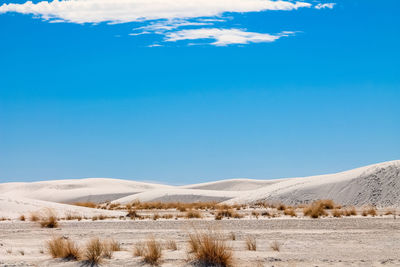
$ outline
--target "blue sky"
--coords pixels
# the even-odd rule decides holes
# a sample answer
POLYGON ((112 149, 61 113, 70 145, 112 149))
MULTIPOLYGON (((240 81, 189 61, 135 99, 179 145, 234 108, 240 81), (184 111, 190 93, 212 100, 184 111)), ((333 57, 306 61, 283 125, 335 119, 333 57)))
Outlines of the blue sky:
POLYGON ((0 182, 90 177, 114 177, 177 184, 194 183, 219 179, 244 177, 260 179, 310 175, 334 172, 383 161, 400 159, 400 20, 397 14, 400 6, 399 1, 328 1, 279 2, 258 0, 234 1, 228 6, 215 5, 218 1, 186 0, 193 5, 180 7, 180 0, 166 0, 166 7, 155 0, 149 0, 153 5, 141 8, 139 0, 126 0, 128 5, 117 5, 124 0, 115 0, 115 11, 97 4, 107 0, 74 0, 72 6, 64 7, 63 2, 53 3, 0 0, 0 182), (179 11, 170 7, 178 2, 179 11), (83 13, 81 3, 86 5, 83 13))

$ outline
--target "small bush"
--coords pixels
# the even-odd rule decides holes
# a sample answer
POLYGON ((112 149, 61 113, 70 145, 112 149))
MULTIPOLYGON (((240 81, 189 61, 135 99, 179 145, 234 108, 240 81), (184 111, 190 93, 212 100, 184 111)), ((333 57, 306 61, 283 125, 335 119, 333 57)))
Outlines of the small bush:
POLYGON ((247 249, 251 251, 255 251, 257 247, 256 243, 256 239, 254 237, 250 236, 249 235, 246 239, 246 245, 247 249))
POLYGON ((101 263, 103 254, 104 252, 104 246, 100 240, 98 239, 100 238, 93 238, 86 244, 85 253, 85 257, 87 262, 92 265, 96 265, 100 263, 101 263))
POLYGON ((134 247, 134 251, 133 252, 134 256, 139 257, 139 256, 143 256, 144 252, 144 244, 141 242, 137 242, 134 247))
POLYGON ((172 250, 176 250, 178 249, 177 246, 176 242, 173 240, 168 240, 165 245, 166 249, 172 250))
POLYGON ((332 216, 335 217, 339 218, 342 217, 343 213, 343 211, 339 209, 336 209, 336 208, 332 210, 332 216))
POLYGON ((215 216, 215 219, 218 220, 222 219, 223 217, 230 218, 243 218, 243 216, 239 214, 232 209, 220 209, 222 210, 218 210, 215 216))
POLYGON ((296 217, 297 215, 293 208, 286 208, 284 211, 284 215, 287 215, 292 217, 296 217))
POLYGON ((162 254, 162 251, 160 243, 155 240, 156 239, 152 238, 147 241, 146 240, 145 247, 143 253, 143 258, 146 263, 153 265, 158 265, 160 262, 162 254))
POLYGON ((218 235, 211 231, 207 233, 200 233, 192 234, 191 240, 194 240, 195 246, 191 245, 192 250, 194 254, 194 261, 198 264, 202 266, 216 266, 225 267, 233 265, 233 255, 231 249, 218 235))
POLYGON ((257 220, 260 215, 260 213, 256 211, 252 211, 251 215, 252 213, 252 216, 256 217, 257 220))
POLYGON ((324 211, 325 205, 323 202, 319 201, 314 201, 313 203, 308 206, 306 206, 303 210, 304 215, 313 218, 318 218, 321 216, 326 216, 327 214, 325 210, 324 211))
POLYGON ((196 210, 188 210, 190 211, 186 212, 185 218, 189 219, 194 218, 202 218, 202 216, 200 212, 196 210))
POLYGON ((45 215, 41 217, 39 222, 41 226, 41 227, 46 228, 54 228, 58 227, 58 220, 56 216, 53 211, 49 210, 48 210, 46 215, 45 215))
POLYGON ((278 203, 277 210, 283 211, 287 209, 286 205, 285 205, 281 203, 279 205, 278 203))
POLYGON ((30 217, 30 221, 35 222, 36 222, 40 219, 37 213, 31 213, 30 217))
POLYGON ((20 221, 25 221, 26 219, 24 215, 22 215, 19 217, 20 221))
POLYGON ((373 207, 368 207, 370 208, 365 208, 362 212, 362 216, 366 216, 371 215, 373 217, 377 215, 377 212, 375 208, 373 207))
POLYGON ((53 258, 62 258, 68 260, 80 260, 81 258, 81 251, 80 249, 72 240, 66 239, 62 237, 53 237, 51 240, 46 243, 47 249, 50 254, 53 258))
POLYGON ((350 208, 346 208, 344 212, 344 215, 347 216, 353 216, 357 215, 357 212, 355 208, 353 207, 348 207, 350 208))
POLYGON ((278 251, 279 253, 281 245, 278 241, 273 241, 270 246, 273 251, 278 251))

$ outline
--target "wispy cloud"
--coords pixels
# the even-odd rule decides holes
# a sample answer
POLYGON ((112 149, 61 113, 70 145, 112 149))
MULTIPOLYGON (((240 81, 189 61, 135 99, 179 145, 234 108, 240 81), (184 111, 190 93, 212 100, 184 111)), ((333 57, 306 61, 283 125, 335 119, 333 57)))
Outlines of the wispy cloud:
POLYGON ((166 38, 165 41, 170 42, 174 42, 184 40, 195 40, 210 39, 215 40, 209 44, 220 46, 224 46, 232 44, 243 44, 254 43, 271 42, 275 41, 284 36, 288 36, 294 34, 293 32, 283 32, 279 34, 275 35, 258 33, 254 32, 248 32, 243 30, 237 29, 229 29, 207 28, 197 29, 183 30, 166 34, 166 38))
MULTIPOLYGON (((304 8, 333 8, 334 3, 318 4, 307 3, 311 0, 300 1, 282 0, 55 0, 34 3, 30 1, 21 4, 11 3, 6 3, 0 6, 0 14, 4 13, 13 12, 24 14, 30 14, 50 22, 57 23, 62 22, 83 24, 88 23, 94 24, 103 22, 113 24, 133 22, 142 23, 141 27, 134 28, 130 35, 135 36, 146 34, 155 34, 163 36, 165 42, 174 42, 182 40, 215 40, 209 44, 221 46, 232 44, 242 44, 266 42, 273 42, 284 36, 292 35, 290 32, 274 34, 250 32, 241 29, 228 27, 223 24, 232 18, 223 16, 235 13, 239 16, 244 13, 253 12, 271 11, 275 10, 288 11, 304 8)), ((152 46, 159 46, 158 43, 152 46)))
POLYGON ((335 3, 323 3, 325 4, 320 3, 315 6, 316 9, 326 9, 324 8, 332 9, 334 7, 335 3))

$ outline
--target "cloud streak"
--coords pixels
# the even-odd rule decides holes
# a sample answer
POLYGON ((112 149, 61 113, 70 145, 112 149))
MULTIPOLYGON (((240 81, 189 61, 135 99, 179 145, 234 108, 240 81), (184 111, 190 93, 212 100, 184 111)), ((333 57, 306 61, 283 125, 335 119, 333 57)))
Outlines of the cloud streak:
POLYGON ((292 35, 295 33, 291 32, 283 32, 277 35, 265 34, 253 32, 249 32, 238 29, 229 29, 207 28, 202 28, 200 29, 183 30, 166 34, 165 42, 174 42, 184 40, 198 40, 211 39, 215 41, 210 43, 210 44, 218 46, 224 46, 234 44, 244 44, 255 43, 272 42, 277 40, 282 37, 292 35))

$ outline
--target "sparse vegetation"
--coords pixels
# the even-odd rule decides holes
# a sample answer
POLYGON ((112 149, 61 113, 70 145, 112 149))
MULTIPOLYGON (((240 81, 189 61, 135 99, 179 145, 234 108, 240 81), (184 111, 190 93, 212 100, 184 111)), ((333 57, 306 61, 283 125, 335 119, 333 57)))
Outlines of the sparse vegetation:
POLYGON ((317 200, 319 201, 315 201, 309 205, 305 207, 304 206, 303 212, 305 216, 308 216, 312 218, 318 218, 322 216, 326 216, 327 214, 325 210, 325 208, 329 209, 332 207, 334 207, 333 201, 327 200, 317 200))
POLYGON ((295 211, 292 207, 289 207, 284 210, 284 215, 290 216, 292 217, 296 217, 297 215, 295 211))
POLYGON ((47 249, 50 254, 53 258, 62 258, 68 260, 80 260, 81 258, 81 252, 80 248, 76 245, 76 243, 71 240, 61 237, 54 237, 46 243, 47 249))
POLYGON ((332 216, 335 217, 339 218, 343 216, 343 211, 339 209, 336 209, 336 208, 332 210, 332 216))
POLYGON ((144 253, 144 244, 141 242, 137 242, 134 247, 134 251, 133 252, 134 256, 138 257, 143 255, 144 253))
POLYGON ((58 220, 55 214, 52 210, 47 210, 46 214, 41 217, 40 216, 39 222, 42 228, 54 228, 58 227, 58 220))
POLYGON ((362 216, 367 216, 369 215, 373 217, 377 215, 377 212, 375 208, 373 207, 367 207, 369 208, 365 208, 362 212, 362 216))
POLYGON ((202 218, 202 216, 200 212, 196 210, 190 210, 186 212, 185 217, 185 218, 189 219, 196 218, 202 218))
POLYGON ((236 212, 232 209, 220 209, 222 210, 218 210, 215 216, 216 221, 217 220, 221 220, 223 217, 230 218, 242 218, 243 216, 236 212))
POLYGON ((20 221, 25 221, 26 219, 24 215, 21 215, 19 218, 20 221))
POLYGON ((104 247, 103 243, 98 239, 100 238, 93 238, 86 244, 85 251, 85 258, 88 263, 92 265, 96 265, 102 262, 102 258, 104 251, 104 247))
POLYGON ((357 215, 357 211, 356 211, 355 207, 349 207, 344 210, 344 215, 347 216, 353 216, 357 215))
POLYGON ((246 239, 246 244, 247 250, 254 251, 256 251, 257 247, 256 240, 253 236, 247 236, 246 239))
POLYGON ((177 250, 178 248, 176 242, 173 240, 167 240, 165 245, 166 249, 173 250, 177 250))
POLYGON ((97 208, 98 205, 96 203, 92 202, 75 202, 71 204, 74 205, 83 207, 92 208, 97 208))
POLYGON ((270 246, 270 248, 274 251, 278 251, 279 253, 281 245, 277 240, 276 242, 276 240, 272 242, 270 246))
POLYGON ((189 235, 190 239, 189 243, 192 253, 194 254, 192 258, 196 263, 202 266, 217 266, 224 267, 233 265, 233 254, 231 249, 219 235, 212 231, 205 233, 197 233, 189 235))
POLYGON ((144 262, 145 262, 152 265, 158 265, 160 262, 162 254, 162 248, 160 243, 158 242, 153 238, 153 237, 146 241, 145 246, 143 252, 143 258, 144 262))

